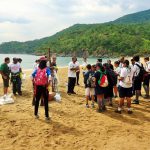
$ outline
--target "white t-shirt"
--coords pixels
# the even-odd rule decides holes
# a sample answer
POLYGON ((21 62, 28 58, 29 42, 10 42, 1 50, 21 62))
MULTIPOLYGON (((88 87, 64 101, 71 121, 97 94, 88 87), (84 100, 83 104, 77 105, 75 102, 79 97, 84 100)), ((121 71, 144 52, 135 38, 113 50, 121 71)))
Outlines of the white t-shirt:
POLYGON ((76 72, 79 72, 80 71, 80 65, 78 61, 76 61, 77 68, 78 66, 79 68, 76 72))
POLYGON ((11 73, 16 73, 20 72, 20 68, 21 68, 19 63, 15 64, 14 65, 13 63, 9 65, 9 67, 11 71, 11 73))
POLYGON ((132 81, 134 72, 133 68, 131 68, 123 67, 121 70, 120 77, 121 77, 125 78, 121 81, 119 83, 120 86, 126 88, 131 88, 132 86, 132 81))
POLYGON ((75 70, 71 70, 72 68, 76 68, 77 66, 77 64, 72 62, 70 62, 68 68, 68 77, 71 77, 76 78, 76 71, 75 70))
POLYGON ((33 67, 33 71, 37 70, 39 65, 38 63, 34 63, 33 67))
POLYGON ((150 61, 148 61, 147 63, 146 61, 145 70, 150 73, 150 61))
POLYGON ((137 65, 141 66, 142 67, 142 64, 140 62, 135 62, 135 64, 134 64, 134 75, 135 77, 138 76, 139 72, 140 72, 140 68, 137 65), (136 65, 137 64, 137 65, 136 65))
POLYGON ((121 68, 123 68, 123 63, 120 63, 119 66, 121 68))
MULTIPOLYGON (((115 74, 116 72, 120 77, 121 70, 121 69, 122 68, 119 67, 115 68, 114 72, 115 70, 115 74)), ((119 84, 118 76, 117 79, 117 88, 119 84)))
POLYGON ((82 67, 82 72, 85 73, 87 72, 87 68, 86 67, 88 63, 87 62, 83 62, 82 67))

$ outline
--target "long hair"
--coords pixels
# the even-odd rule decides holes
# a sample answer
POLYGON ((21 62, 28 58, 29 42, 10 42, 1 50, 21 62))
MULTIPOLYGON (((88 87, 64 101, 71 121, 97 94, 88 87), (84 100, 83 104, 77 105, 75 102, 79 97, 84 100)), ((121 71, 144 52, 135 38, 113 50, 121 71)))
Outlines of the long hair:
POLYGON ((42 69, 46 68, 47 66, 47 62, 45 60, 41 60, 39 64, 39 68, 42 69))

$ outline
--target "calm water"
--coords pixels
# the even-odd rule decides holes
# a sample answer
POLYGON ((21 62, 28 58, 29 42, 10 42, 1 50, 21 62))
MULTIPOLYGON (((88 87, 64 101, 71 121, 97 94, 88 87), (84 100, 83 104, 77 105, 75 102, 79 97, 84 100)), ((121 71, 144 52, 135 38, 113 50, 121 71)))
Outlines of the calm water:
MULTIPOLYGON (((22 68, 25 69, 32 69, 33 67, 33 63, 34 65, 35 60, 39 58, 39 56, 30 55, 20 54, 0 54, 0 64, 3 63, 4 58, 6 57, 10 57, 11 60, 11 62, 13 57, 22 58, 23 62, 22 60, 22 68)), ((63 67, 67 66, 70 61, 71 61, 71 57, 57 57, 57 64, 59 67, 63 67)), ((97 60, 97 58, 88 58, 88 63, 93 64, 95 64, 97 60)), ((82 64, 82 60, 83 60, 82 58, 78 58, 79 63, 82 64)), ((104 59, 103 58, 103 62, 105 62, 108 60, 104 59)), ((112 61, 114 60, 113 58, 112 61)))

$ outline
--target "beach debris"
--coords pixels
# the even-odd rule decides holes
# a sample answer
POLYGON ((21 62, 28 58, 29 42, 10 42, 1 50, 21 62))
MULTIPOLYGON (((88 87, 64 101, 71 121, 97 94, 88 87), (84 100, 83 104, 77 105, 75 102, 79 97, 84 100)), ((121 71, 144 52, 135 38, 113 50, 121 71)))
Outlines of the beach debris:
POLYGON ((14 103, 14 99, 12 98, 12 94, 8 94, 10 95, 5 95, 1 97, 0 98, 0 105, 10 104, 14 103))

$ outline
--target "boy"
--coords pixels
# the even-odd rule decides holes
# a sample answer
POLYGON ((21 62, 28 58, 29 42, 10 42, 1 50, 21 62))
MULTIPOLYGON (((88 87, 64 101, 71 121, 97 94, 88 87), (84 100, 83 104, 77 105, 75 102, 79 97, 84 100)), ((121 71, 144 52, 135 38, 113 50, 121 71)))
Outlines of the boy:
POLYGON ((91 70, 91 66, 89 63, 86 68, 87 68, 88 71, 84 74, 84 79, 85 89, 86 103, 86 107, 89 108, 89 103, 88 103, 91 96, 92 103, 91 105, 93 109, 94 107, 94 100, 95 90, 94 75, 95 72, 91 70))
POLYGON ((0 72, 2 76, 4 87, 4 97, 5 99, 8 93, 9 81, 9 79, 10 71, 8 65, 10 62, 9 56, 8 58, 7 56, 4 60, 4 62, 5 63, 1 64, 0 68, 0 72))
POLYGON ((143 85, 146 95, 144 97, 145 99, 149 99, 149 86, 150 72, 150 64, 149 57, 146 57, 144 58, 145 66, 146 73, 144 77, 143 85))
POLYGON ((141 94, 141 90, 142 80, 140 78, 142 77, 139 76, 140 74, 141 67, 143 66, 140 62, 140 58, 137 54, 137 56, 134 56, 133 59, 135 62, 133 69, 134 67, 134 87, 136 98, 132 103, 133 104, 139 104, 139 97, 141 94))
POLYGON ((132 81, 134 72, 133 67, 132 69, 129 65, 129 61, 127 60, 126 59, 123 63, 123 68, 121 70, 120 76, 119 81, 120 79, 119 86, 119 93, 120 101, 118 109, 114 112, 122 114, 121 113, 122 107, 124 104, 124 100, 127 99, 128 114, 132 114, 131 105, 132 89, 132 81))

